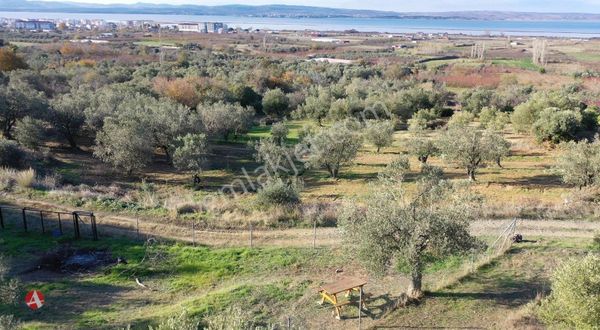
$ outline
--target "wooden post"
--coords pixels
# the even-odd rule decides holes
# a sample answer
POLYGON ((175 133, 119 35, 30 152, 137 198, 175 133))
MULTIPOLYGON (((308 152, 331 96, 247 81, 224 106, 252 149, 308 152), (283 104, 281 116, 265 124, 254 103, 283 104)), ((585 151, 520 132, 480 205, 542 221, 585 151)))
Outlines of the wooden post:
POLYGON ((26 208, 23 208, 22 211, 22 215, 24 231, 27 232, 28 230, 26 216, 26 208))
POLYGON ((136 237, 138 241, 140 237, 139 236, 140 232, 139 231, 139 217, 136 212, 136 237))
POLYGON ((92 228, 93 240, 96 241, 98 240, 97 225, 95 216, 92 212, 90 215, 90 220, 92 228))
POLYGON ((253 230, 252 225, 251 223, 249 227, 250 241, 250 248, 254 247, 253 246, 253 230))
POLYGON ((43 211, 39 211, 42 233, 45 233, 45 228, 44 224, 43 211))
POLYGON ((57 212, 58 217, 59 231, 62 237, 63 234, 63 231, 61 217, 61 213, 59 212, 57 212))
POLYGON ((76 212, 73 212, 72 215, 73 216, 74 232, 75 238, 78 239, 80 238, 80 232, 79 225, 78 216, 76 212))
POLYGON ((0 208, 0 227, 3 229, 5 229, 4 221, 2 212, 2 208, 0 208))

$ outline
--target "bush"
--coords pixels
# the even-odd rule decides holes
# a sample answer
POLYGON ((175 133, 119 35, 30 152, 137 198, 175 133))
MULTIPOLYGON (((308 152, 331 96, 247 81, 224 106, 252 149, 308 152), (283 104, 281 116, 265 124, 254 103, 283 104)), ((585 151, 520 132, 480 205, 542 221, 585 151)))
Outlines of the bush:
POLYGON ((179 314, 172 316, 162 320, 156 327, 149 326, 149 330, 195 330, 199 329, 200 322, 197 318, 191 317, 185 310, 179 314))
POLYGON ((35 185, 36 181, 36 174, 35 170, 34 170, 30 168, 30 169, 22 171, 16 173, 15 180, 18 186, 22 188, 31 188, 35 185))
POLYGON ((494 96, 494 92, 492 90, 480 88, 470 90, 464 93, 461 98, 462 110, 476 115, 484 108, 490 105, 494 96))
POLYGON ((435 109, 422 109, 415 113, 412 118, 408 120, 409 129, 413 131, 424 130, 422 129, 432 128, 433 124, 435 120, 440 118, 439 112, 435 109))
POLYGON ((596 233, 593 239, 592 248, 593 250, 600 251, 600 232, 598 233, 596 233))
POLYGON ((457 112, 453 114, 448 123, 449 127, 458 126, 458 127, 465 126, 469 125, 474 119, 475 118, 474 114, 470 112, 466 112, 462 111, 463 112, 457 112))
POLYGON ((0 166, 4 167, 21 168, 25 165, 27 158, 27 152, 17 144, 17 142, 9 140, 0 140, 0 166))
POLYGON ((277 205, 284 205, 297 204, 300 202, 299 189, 298 185, 294 183, 287 183, 279 178, 268 181, 257 191, 257 203, 262 206, 277 205))
POLYGON ((557 108, 547 108, 540 113, 539 117, 533 125, 532 129, 538 143, 547 141, 553 143, 558 143, 562 141, 574 140, 581 129, 582 116, 578 111, 570 110, 561 110, 557 108))
POLYGON ((592 329, 597 327, 600 322, 600 256, 591 253, 582 259, 569 261, 556 270, 552 277, 552 293, 542 304, 540 311, 540 317, 549 324, 557 325, 561 327, 569 328, 592 329))
POLYGON ((18 122, 14 134, 14 138, 22 145, 28 148, 32 149, 36 149, 40 144, 43 140, 44 136, 44 129, 43 122, 40 120, 32 118, 28 116, 18 122))

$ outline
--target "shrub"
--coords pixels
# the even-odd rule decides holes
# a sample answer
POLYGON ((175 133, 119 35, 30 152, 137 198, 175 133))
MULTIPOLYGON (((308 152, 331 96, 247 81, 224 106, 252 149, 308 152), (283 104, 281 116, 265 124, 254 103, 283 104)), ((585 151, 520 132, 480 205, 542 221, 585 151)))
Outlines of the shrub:
POLYGON ((567 328, 593 329, 600 324, 600 256, 594 254, 590 254, 582 259, 575 259, 569 261, 557 269, 552 277, 552 293, 542 304, 540 311, 540 315, 547 323, 567 328))
POLYGON ((18 186, 22 188, 32 188, 36 182, 36 174, 35 170, 31 169, 17 172, 15 178, 15 180, 18 186))
POLYGON ((384 178, 400 181, 402 180, 406 172, 410 171, 410 164, 409 159, 405 156, 400 156, 394 160, 386 166, 386 167, 383 171, 379 173, 379 178, 386 179, 384 178))
POLYGON ((469 112, 463 112, 457 112, 453 115, 448 123, 449 127, 458 126, 458 127, 462 126, 466 126, 473 121, 475 117, 473 113, 469 112))
POLYGON ((600 251, 600 232, 599 232, 597 233, 596 233, 593 239, 592 248, 594 250, 600 251))
POLYGON ((27 157, 27 152, 20 147, 15 141, 7 140, 0 140, 0 166, 17 168, 21 168, 25 165, 27 157))
POLYGON ((184 311, 179 314, 172 316, 162 320, 156 327, 149 326, 149 330, 195 330, 199 329, 200 321, 196 318, 190 316, 187 312, 188 311, 184 311))
POLYGON ((538 143, 547 141, 553 143, 575 139, 581 128, 582 115, 577 111, 571 110, 561 110, 557 108, 547 108, 540 113, 539 117, 533 125, 532 129, 538 143))
POLYGON ((412 118, 408 120, 409 130, 421 130, 431 128, 433 121, 440 118, 438 111, 434 109, 421 109, 414 114, 412 118))
POLYGON ((22 145, 26 147, 31 149, 35 149, 39 146, 42 141, 44 137, 44 131, 43 122, 40 120, 32 118, 28 116, 19 121, 15 129, 14 138, 22 145))
POLYGON ((476 115, 484 108, 490 105, 494 96, 494 92, 492 90, 480 88, 468 91, 463 94, 461 98, 462 110, 472 113, 476 115))
POLYGON ((297 184, 292 182, 285 182, 279 178, 278 179, 274 179, 267 182, 258 190, 257 197, 257 203, 262 206, 277 205, 285 205, 296 204, 300 202, 299 190, 300 190, 297 184))

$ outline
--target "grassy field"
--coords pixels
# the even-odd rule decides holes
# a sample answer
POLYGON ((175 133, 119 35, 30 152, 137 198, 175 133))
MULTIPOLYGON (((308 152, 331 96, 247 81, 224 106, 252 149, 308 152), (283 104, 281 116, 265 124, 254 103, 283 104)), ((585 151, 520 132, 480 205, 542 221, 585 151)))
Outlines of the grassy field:
MULTIPOLYGON (((23 283, 22 293, 31 289, 41 290, 46 298, 46 306, 34 313, 23 304, 13 307, 0 305, 0 313, 13 313, 22 320, 26 329, 123 327, 131 325, 133 329, 143 329, 148 325, 185 310, 191 315, 205 319, 236 307, 242 307, 247 315, 262 324, 283 324, 290 317, 298 328, 317 328, 327 326, 355 326, 357 314, 354 308, 345 309, 343 324, 331 318, 329 307, 317 305, 316 287, 335 278, 335 269, 344 269, 344 275, 365 276, 356 264, 337 248, 302 249, 298 248, 220 248, 196 247, 165 241, 150 245, 128 239, 104 238, 98 242, 54 239, 36 234, 8 230, 0 232, 0 250, 11 258, 10 273, 18 274, 23 283), (128 264, 112 264, 80 273, 63 273, 36 267, 45 254, 67 246, 74 249, 91 249, 95 251, 110 251, 111 256, 124 258, 128 264), (149 289, 138 287, 136 279, 144 283, 149 289)), ((363 315, 363 324, 380 327, 410 327, 419 326, 518 327, 534 316, 531 303, 549 292, 549 274, 563 259, 584 254, 592 239, 528 237, 528 241, 514 246, 504 255, 470 271, 471 256, 453 257, 442 260, 430 259, 425 272, 426 299, 419 305, 393 311, 397 295, 405 289, 408 281, 401 275, 390 275, 380 278, 370 278, 367 290, 371 295, 368 312, 363 315)), ((482 236, 490 243, 495 237, 482 236)))
POLYGON ((428 293, 428 297, 420 305, 397 310, 389 315, 374 328, 378 329, 399 328, 423 328, 436 327, 459 328, 526 329, 545 327, 535 317, 536 303, 550 292, 549 276, 559 263, 569 258, 584 255, 591 242, 565 238, 555 239, 533 238, 525 243, 513 246, 504 256, 482 267, 474 273, 447 287, 428 293))

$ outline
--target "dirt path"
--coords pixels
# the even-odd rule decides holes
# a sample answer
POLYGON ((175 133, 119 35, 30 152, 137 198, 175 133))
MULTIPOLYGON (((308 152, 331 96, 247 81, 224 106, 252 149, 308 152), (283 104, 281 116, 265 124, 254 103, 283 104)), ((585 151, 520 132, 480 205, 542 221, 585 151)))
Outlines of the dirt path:
POLYGON ((580 247, 565 247, 555 243, 555 239, 533 242, 516 245, 505 255, 454 285, 428 294, 426 299, 419 305, 397 310, 389 315, 374 328, 379 329, 419 328, 472 328, 485 329, 542 328, 535 319, 529 318, 523 309, 526 304, 536 299, 536 295, 547 293, 549 289, 549 277, 558 262, 582 251, 580 247))
MULTIPOLYGON (((184 226, 161 222, 157 220, 145 218, 137 218, 131 216, 117 215, 104 212, 95 212, 100 235, 139 237, 141 239, 151 236, 212 246, 264 246, 277 247, 281 246, 292 247, 334 246, 341 244, 341 234, 338 228, 317 228, 316 235, 313 229, 296 228, 292 229, 256 229, 252 230, 252 240, 249 228, 245 230, 204 230, 198 229, 192 230, 191 226, 184 226), (139 225, 139 234, 137 229, 139 225)), ((517 231, 526 237, 577 237, 586 238, 593 237, 594 232, 600 231, 600 222, 545 220, 520 220, 517 227, 517 231)), ((476 235, 498 235, 511 220, 479 220, 472 223, 471 228, 472 233, 476 235)), ((18 206, 51 210, 74 211, 64 206, 48 202, 18 199, 13 202, 18 206)))

